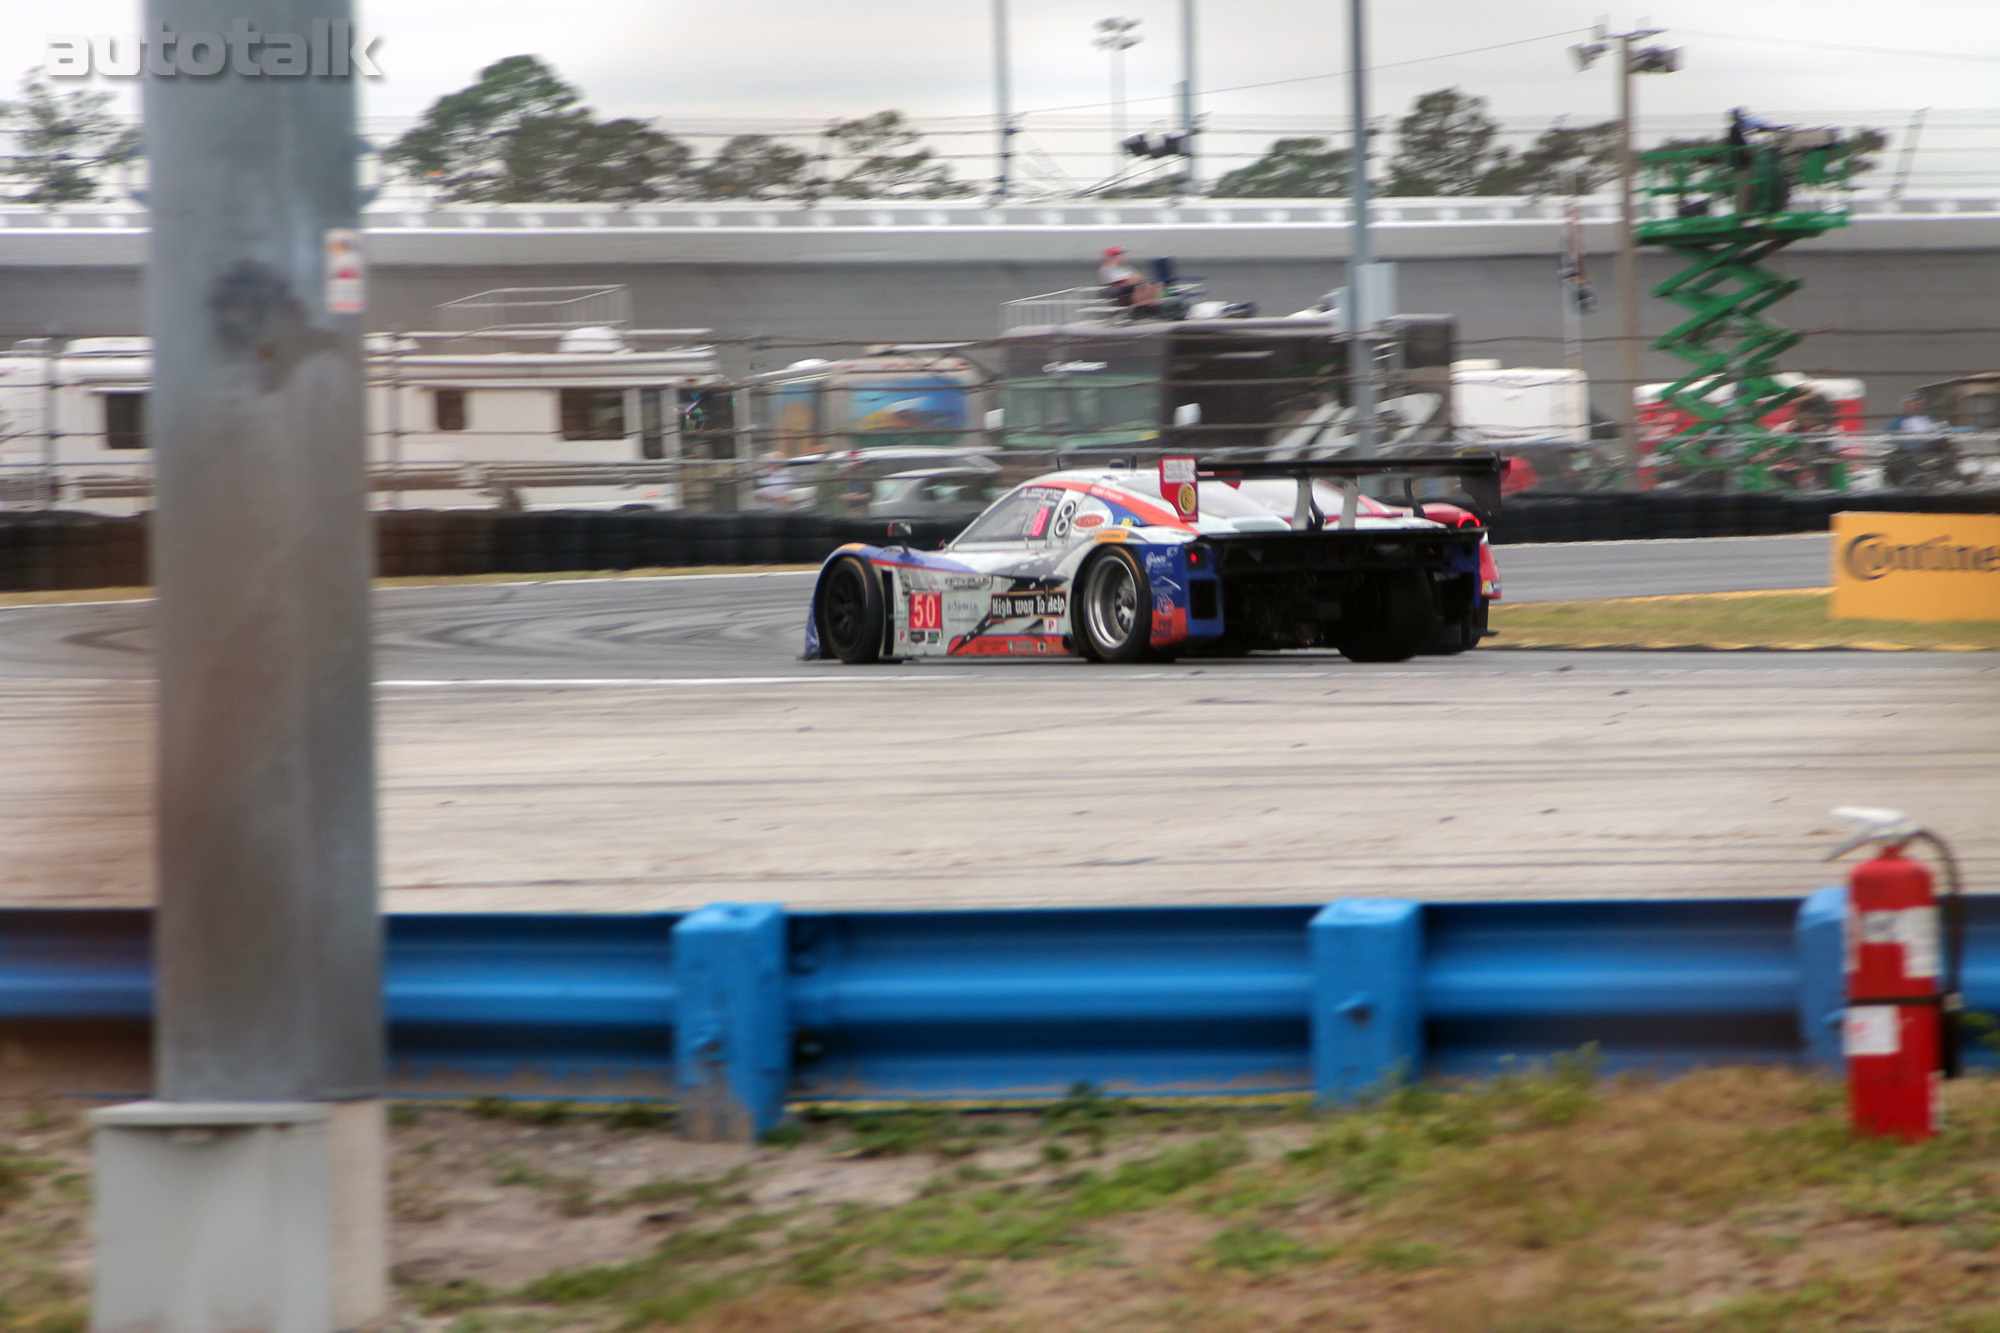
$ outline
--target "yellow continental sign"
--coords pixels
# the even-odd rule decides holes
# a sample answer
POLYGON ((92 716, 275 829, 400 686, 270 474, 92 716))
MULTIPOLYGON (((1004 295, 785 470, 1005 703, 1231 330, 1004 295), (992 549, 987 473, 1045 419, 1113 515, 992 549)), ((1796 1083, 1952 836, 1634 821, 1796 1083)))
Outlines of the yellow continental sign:
POLYGON ((1834 588, 1831 613, 1835 619, 1880 619, 1914 621, 2000 621, 2000 516, 1952 514, 1842 513, 1833 516, 1832 572, 1834 588))

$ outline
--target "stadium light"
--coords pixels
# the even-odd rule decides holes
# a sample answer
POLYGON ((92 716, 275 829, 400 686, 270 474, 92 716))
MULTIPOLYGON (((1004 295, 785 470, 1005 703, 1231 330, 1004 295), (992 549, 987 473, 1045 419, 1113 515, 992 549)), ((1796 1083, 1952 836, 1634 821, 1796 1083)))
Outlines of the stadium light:
POLYGON ((1124 52, 1144 39, 1134 31, 1142 21, 1136 18, 1110 17, 1098 20, 1095 25, 1098 35, 1093 40, 1093 45, 1108 52, 1110 62, 1111 96, 1113 111, 1113 142, 1123 142, 1125 138, 1125 99, 1124 52))

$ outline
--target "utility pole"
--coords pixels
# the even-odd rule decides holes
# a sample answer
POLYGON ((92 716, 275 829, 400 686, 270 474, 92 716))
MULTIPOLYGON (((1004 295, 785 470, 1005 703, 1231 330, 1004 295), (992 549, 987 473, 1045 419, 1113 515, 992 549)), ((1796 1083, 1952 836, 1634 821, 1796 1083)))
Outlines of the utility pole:
POLYGON ((177 54, 165 48, 143 88, 150 175, 149 327, 156 371, 147 420, 157 461, 153 564, 157 595, 158 721, 155 1100, 96 1111, 94 1328, 180 1333, 333 1333, 378 1319, 387 1299, 382 931, 377 902, 369 584, 371 560, 363 434, 363 302, 351 0, 148 0, 147 32, 208 37, 177 54))
POLYGON ((45 511, 57 508, 61 494, 60 471, 61 411, 59 369, 66 344, 62 337, 52 335, 41 340, 43 345, 44 390, 43 401, 43 466, 39 489, 39 507, 45 511))
POLYGON ((1115 172, 1125 135, 1126 111, 1124 68, 1124 52, 1142 40, 1134 31, 1142 21, 1135 18, 1113 17, 1099 20, 1095 26, 1099 35, 1093 39, 1093 45, 1108 52, 1110 67, 1110 87, 1113 121, 1113 164, 1115 172))
POLYGON ((1912 169, 1922 128, 1929 108, 1918 108, 1914 113, 1901 156, 1895 181, 1888 193, 1889 199, 1900 199, 1906 189, 1912 169))
POLYGON ((1372 285, 1373 254, 1369 212, 1367 87, 1366 83, 1365 0, 1350 0, 1351 126, 1352 141, 1350 182, 1351 255, 1349 269, 1348 318, 1350 395, 1355 422, 1355 452, 1368 455, 1376 446, 1376 396, 1373 333, 1377 318, 1367 298, 1372 285))
POLYGON ((1191 197, 1199 193, 1196 142, 1195 92, 1196 80, 1196 27, 1195 0, 1181 0, 1183 70, 1181 84, 1181 116, 1183 171, 1182 193, 1191 197))
POLYGON ((1007 0, 992 0, 995 110, 997 141, 997 171, 993 200, 996 204, 1005 202, 1009 196, 1012 157, 1011 138, 1013 131, 1010 103, 1010 84, 1007 0))
POLYGON ((1619 140, 1620 238, 1618 277, 1621 326, 1618 412, 1624 466, 1630 476, 1636 477, 1639 463, 1639 442, 1637 392, 1640 376, 1640 308, 1638 290, 1633 134, 1635 114, 1634 74, 1667 73, 1679 69, 1679 49, 1661 47, 1634 48, 1633 43, 1663 34, 1664 30, 1644 28, 1609 35, 1600 24, 1593 40, 1570 48, 1579 71, 1588 69, 1600 55, 1617 50, 1619 140))

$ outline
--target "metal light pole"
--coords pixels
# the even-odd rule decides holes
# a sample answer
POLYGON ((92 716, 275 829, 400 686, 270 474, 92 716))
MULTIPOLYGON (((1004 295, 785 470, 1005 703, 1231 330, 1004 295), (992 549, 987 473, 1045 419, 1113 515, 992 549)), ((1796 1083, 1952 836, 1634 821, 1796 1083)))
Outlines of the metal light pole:
POLYGON ((1009 46, 1007 0, 992 0, 995 109, 997 141, 997 173, 993 200, 997 203, 1006 201, 1010 191, 1012 133, 1010 97, 1009 46))
POLYGON ((1635 104, 1633 76, 1638 73, 1670 73, 1679 67, 1679 50, 1654 46, 1635 49, 1632 43, 1663 34, 1663 29, 1641 29, 1610 35, 1600 25, 1592 42, 1575 45, 1570 50, 1579 70, 1587 70, 1600 56, 1617 49, 1619 148, 1618 160, 1621 216, 1618 280, 1621 324, 1620 343, 1620 385, 1618 413, 1623 461, 1629 475, 1636 476, 1639 463, 1639 440, 1637 392, 1640 380, 1640 307, 1638 291, 1633 135, 1635 104))
POLYGON ((1182 193, 1191 196, 1198 194, 1195 103, 1196 69, 1196 27, 1195 0, 1181 0, 1181 15, 1183 67, 1181 85, 1181 112, 1183 175, 1182 193))
POLYGON ((1124 67, 1124 52, 1143 40, 1134 31, 1142 21, 1135 18, 1113 17, 1099 20, 1095 26, 1098 35, 1093 40, 1093 45, 1108 52, 1110 69, 1110 91, 1113 119, 1113 145, 1114 167, 1121 151, 1126 129, 1126 105, 1124 67))
POLYGON ((1377 317, 1365 295, 1370 290, 1373 254, 1369 215, 1370 195, 1367 160, 1368 150, 1365 20, 1365 0, 1350 0, 1350 76, 1352 145, 1350 175, 1351 250, 1348 299, 1350 396, 1355 417, 1355 451, 1366 455, 1375 448, 1377 411, 1372 333, 1377 317))
POLYGON ((148 0, 145 25, 155 44, 143 96, 150 163, 149 323, 156 369, 147 422, 158 458, 153 558, 158 598, 158 903, 154 919, 156 1100, 97 1112, 95 1328, 201 1333, 255 1328, 310 1333, 358 1327, 386 1307, 381 926, 377 903, 368 581, 371 561, 363 445, 362 286, 351 0, 148 0))

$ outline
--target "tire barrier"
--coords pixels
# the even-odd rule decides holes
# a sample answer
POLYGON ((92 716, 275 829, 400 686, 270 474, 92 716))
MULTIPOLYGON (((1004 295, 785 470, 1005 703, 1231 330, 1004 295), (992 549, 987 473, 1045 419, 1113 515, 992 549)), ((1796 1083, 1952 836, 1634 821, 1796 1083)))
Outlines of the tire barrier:
MULTIPOLYGON (((818 563, 843 543, 904 544, 931 550, 956 535, 962 524, 930 521, 891 525, 890 521, 775 512, 697 513, 645 510, 589 511, 399 510, 374 513, 378 576, 404 577, 818 563)), ((1654 491, 1633 493, 1528 493, 1509 500, 1492 528, 1495 545, 1825 532, 1835 511, 2000 514, 2000 492, 1717 495, 1654 491)), ((110 518, 76 512, 0 512, 0 593, 147 585, 149 517, 110 518)))
POLYGON ((0 593, 143 586, 149 583, 147 521, 146 517, 110 518, 57 511, 0 515, 0 593))
MULTIPOLYGON (((1349 1101, 1403 1076, 1485 1076, 1594 1044, 1606 1068, 1671 1072, 1723 1061, 1839 1065, 1845 888, 1799 898, 1513 902, 1334 901, 1328 905, 790 913, 781 903, 715 904, 687 914, 389 914, 383 986, 394 1092, 400 1095, 678 1096, 686 1128, 703 1137, 750 1138, 797 1101, 1059 1097, 1079 1081, 1126 1095, 1316 1093, 1323 1102, 1349 1101)), ((39 1063, 123 1028, 140 1057, 153 999, 147 910, 0 909, 0 1027, 39 1063)), ((1967 898, 1966 1004, 1979 1012, 2000 1007, 2000 897, 1967 898)))
POLYGON ((2000 513, 2000 491, 1971 491, 1945 494, 1878 491, 1852 494, 1800 494, 1752 493, 1721 495, 1663 491, 1640 492, 1528 493, 1508 499, 1493 525, 1495 545, 1562 542, 1770 535, 1827 531, 1834 512, 2000 513))

